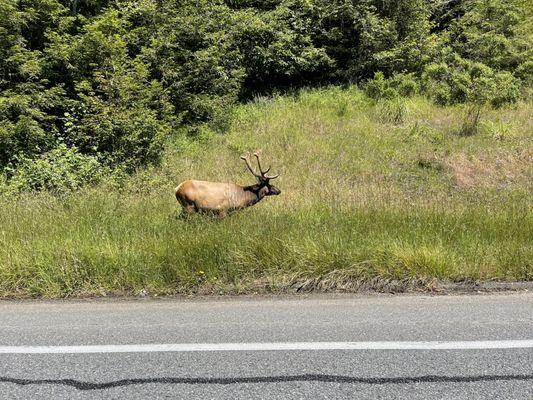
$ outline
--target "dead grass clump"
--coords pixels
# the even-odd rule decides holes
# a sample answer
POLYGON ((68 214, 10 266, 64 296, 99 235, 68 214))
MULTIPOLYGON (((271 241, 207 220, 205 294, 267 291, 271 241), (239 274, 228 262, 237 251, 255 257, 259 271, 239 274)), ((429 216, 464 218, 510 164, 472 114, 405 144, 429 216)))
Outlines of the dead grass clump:
POLYGON ((503 188, 510 183, 520 179, 530 179, 533 172, 533 152, 530 148, 519 153, 511 154, 500 154, 492 157, 483 155, 479 156, 470 157, 463 153, 450 158, 446 162, 446 166, 450 170, 456 186, 463 189, 478 188, 503 188))

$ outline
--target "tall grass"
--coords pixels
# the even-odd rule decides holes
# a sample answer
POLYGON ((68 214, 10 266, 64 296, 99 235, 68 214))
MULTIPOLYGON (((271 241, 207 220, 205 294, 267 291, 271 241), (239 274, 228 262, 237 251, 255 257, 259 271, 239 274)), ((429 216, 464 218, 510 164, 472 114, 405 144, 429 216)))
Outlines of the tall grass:
POLYGON ((262 98, 236 109, 230 133, 222 136, 208 133, 200 142, 176 141, 170 144, 161 167, 142 171, 118 185, 112 181, 60 199, 43 193, 0 199, 0 295, 54 297, 114 293, 215 293, 325 289, 355 290, 362 285, 427 283, 437 280, 487 279, 510 280, 533 280, 532 155, 531 105, 524 104, 512 109, 488 112, 477 136, 462 137, 457 134, 464 111, 459 108, 439 108, 420 98, 404 99, 402 119, 384 117, 385 108, 378 108, 356 89, 329 89, 305 91, 294 97, 262 98), (263 148, 264 158, 272 163, 282 194, 222 220, 196 216, 187 220, 180 219, 172 188, 186 178, 253 182, 238 155, 254 148, 263 148))

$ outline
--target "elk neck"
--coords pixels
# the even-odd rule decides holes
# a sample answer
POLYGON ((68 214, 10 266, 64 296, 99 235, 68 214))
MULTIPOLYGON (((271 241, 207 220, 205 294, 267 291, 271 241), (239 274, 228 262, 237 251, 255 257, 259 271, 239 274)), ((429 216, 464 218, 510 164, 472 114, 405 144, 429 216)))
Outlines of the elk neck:
POLYGON ((253 184, 255 185, 244 186, 243 189, 247 201, 250 206, 255 204, 261 200, 265 196, 260 194, 260 190, 261 190, 263 186, 259 184, 253 184))

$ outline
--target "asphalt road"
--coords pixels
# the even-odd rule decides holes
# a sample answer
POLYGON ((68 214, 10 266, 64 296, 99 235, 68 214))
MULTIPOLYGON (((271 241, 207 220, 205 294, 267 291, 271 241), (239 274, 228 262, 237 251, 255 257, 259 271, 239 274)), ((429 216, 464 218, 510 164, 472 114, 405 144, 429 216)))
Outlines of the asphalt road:
POLYGON ((533 340, 533 293, 460 296, 322 296, 306 298, 263 299, 95 301, 57 302, 0 302, 0 399, 157 399, 335 399, 533 399, 533 347, 517 348, 438 350, 320 350, 320 342, 419 342, 496 341, 533 340), (62 348, 52 346, 99 346, 104 345, 199 344, 302 343, 318 344, 314 350, 218 351, 106 352, 106 348, 96 347, 96 353, 62 354, 62 348), (37 346, 51 346, 57 354, 42 354, 37 346), (35 354, 21 354, 25 350, 35 354))

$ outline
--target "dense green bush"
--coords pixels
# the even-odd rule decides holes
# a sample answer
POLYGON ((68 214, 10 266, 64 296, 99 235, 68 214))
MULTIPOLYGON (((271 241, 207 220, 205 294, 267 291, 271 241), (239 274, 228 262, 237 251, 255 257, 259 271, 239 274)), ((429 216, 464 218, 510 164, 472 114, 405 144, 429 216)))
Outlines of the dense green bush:
POLYGON ((456 2, 456 7, 460 17, 451 22, 448 29, 449 33, 448 43, 453 50, 463 58, 484 64, 496 70, 514 71, 522 64, 531 61, 531 38, 528 25, 532 21, 527 21, 528 7, 531 14, 531 6, 522 1, 504 0, 469 0, 456 2))
POLYGON ((6 42, 3 51, 9 53, 3 69, 9 78, 0 81, 0 167, 25 168, 29 160, 39 156, 63 143, 76 147, 83 154, 98 156, 108 165, 131 169, 157 160, 162 150, 164 138, 170 130, 171 123, 176 120, 160 82, 152 78, 149 66, 139 54, 132 53, 128 42, 134 35, 128 18, 138 10, 130 8, 122 15, 114 8, 105 9, 89 20, 79 15, 76 19, 59 2, 52 0, 43 1, 13 2, 5 0, 3 7, 10 3, 13 12, 9 17, 19 25, 18 36, 9 38, 20 45, 9 48, 6 42), (39 32, 36 39, 34 31, 39 32))
POLYGON ((66 192, 79 189, 86 184, 98 182, 108 172, 99 162, 95 156, 81 154, 76 147, 70 148, 62 144, 37 158, 21 157, 18 161, 17 169, 6 168, 5 173, 9 176, 7 180, 5 175, 0 182, 0 192, 14 193, 31 190, 47 190, 56 193, 66 192))
POLYGON ((365 93, 371 98, 375 100, 386 98, 393 98, 398 96, 399 94, 395 88, 391 86, 390 81, 385 78, 383 72, 377 72, 374 76, 374 78, 365 83, 365 93))
POLYGON ((376 72, 374 78, 366 82, 364 86, 365 92, 369 97, 375 100, 382 99, 391 99, 396 98, 399 96, 403 96, 408 97, 417 94, 420 90, 418 80, 413 73, 408 74, 404 73, 399 73, 395 74, 387 80, 382 72, 376 72))
POLYGON ((522 80, 524 86, 533 86, 533 60, 528 60, 518 66, 514 73, 515 76, 522 80))
POLYGON ((448 63, 434 63, 427 65, 422 75, 422 86, 426 94, 440 104, 452 104, 469 102, 482 105, 488 103, 495 107, 499 107, 505 104, 517 101, 520 95, 520 81, 508 72, 496 72, 484 64, 464 59, 455 54, 448 63))

